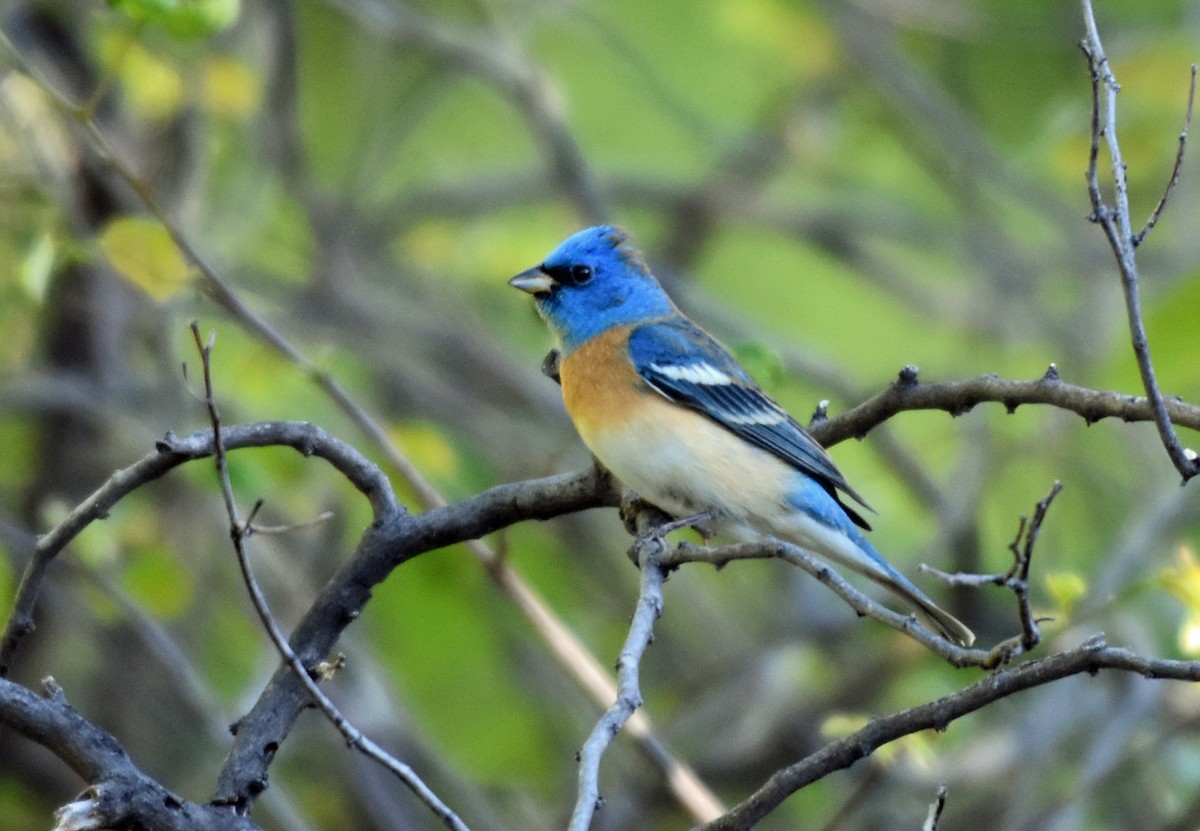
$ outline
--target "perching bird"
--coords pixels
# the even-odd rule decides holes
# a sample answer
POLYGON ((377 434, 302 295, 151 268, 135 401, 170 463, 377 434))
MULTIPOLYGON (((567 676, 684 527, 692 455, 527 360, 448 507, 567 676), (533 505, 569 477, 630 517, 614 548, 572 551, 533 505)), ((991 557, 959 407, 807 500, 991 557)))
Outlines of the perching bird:
POLYGON ((586 446, 619 480, 645 500, 678 517, 706 514, 715 527, 744 539, 771 535, 850 567, 891 590, 914 607, 919 617, 945 638, 963 645, 971 645, 975 635, 886 562, 859 530, 870 528, 857 512, 842 502, 839 491, 868 508, 820 445, 752 380, 726 349, 678 310, 650 271, 642 255, 624 232, 609 225, 582 230, 563 241, 541 264, 510 279, 509 284, 530 294, 558 340, 561 354, 559 369, 565 406, 586 446))

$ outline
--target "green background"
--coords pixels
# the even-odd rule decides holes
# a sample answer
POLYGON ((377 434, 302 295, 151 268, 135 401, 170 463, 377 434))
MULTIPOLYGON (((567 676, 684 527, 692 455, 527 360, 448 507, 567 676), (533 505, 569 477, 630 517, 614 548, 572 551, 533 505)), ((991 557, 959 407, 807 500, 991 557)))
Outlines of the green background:
MULTIPOLYGON (((1079 6, 1061 2, 527 2, 395 3, 343 0, 174 9, 171 4, 13 3, 5 33, 39 76, 77 102, 99 94, 94 122, 194 246, 248 304, 379 419, 398 446, 448 498, 590 463, 539 364, 551 341, 527 299, 504 284, 573 231, 602 217, 626 226, 681 306, 734 349, 765 387, 803 421, 824 398, 834 415, 881 389, 908 363, 928 382, 981 375, 1038 378, 1052 361, 1069 383, 1140 394, 1114 260, 1090 213, 1085 182, 1091 97, 1079 6), (597 196, 581 199, 551 157, 556 149, 597 196)), ((25 534, 45 532, 114 470, 145 454, 160 435, 204 428, 188 321, 216 334, 215 378, 225 420, 306 419, 385 459, 315 384, 210 300, 155 218, 96 159, 82 128, 21 73, 7 71, 0 85, 0 605, 14 594, 25 534)), ((1033 592, 1049 652, 1103 630, 1110 642, 1173 658, 1200 653, 1200 573, 1192 559, 1200 527, 1194 484, 1183 490, 1150 424, 1096 423, 1048 407, 981 405, 968 414, 904 413, 832 455, 877 511, 872 539, 901 569, 1004 571, 1018 521, 1059 479, 1064 485, 1038 543, 1033 592)), ((141 767, 187 798, 207 800, 234 721, 249 707, 276 663, 237 578, 212 467, 201 462, 137 492, 79 538, 55 571, 13 677, 28 685, 52 673, 77 708, 118 737, 141 767)), ((350 662, 329 688, 354 722, 405 759, 475 828, 563 828, 574 797, 575 753, 598 714, 463 546, 423 555, 390 577, 340 646, 350 662)), ((736 804, 774 770, 870 717, 937 698, 976 680, 847 607, 782 562, 681 569, 666 586, 666 611, 641 671, 647 710, 671 746, 723 799, 736 804)), ((1198 814, 1200 693, 1191 688, 1104 675, 1074 679, 1003 702, 938 734, 913 737, 792 797, 762 829, 919 827, 939 782, 951 789, 943 828, 1194 828, 1198 814)), ((1149 215, 1171 174, 1200 27, 1195 3, 1100 0, 1097 20, 1122 91, 1118 118, 1136 223, 1149 215)), ((370 521, 366 505, 326 467, 285 450, 237 452, 230 461, 239 500, 266 499, 264 522, 287 526, 333 511, 332 521, 258 539, 253 556, 281 622, 294 623, 370 521)), ((616 658, 636 598, 637 578, 615 510, 511 528, 491 540, 606 666, 616 658)), ((301 719, 272 769, 272 791, 254 818, 266 828, 437 828, 437 821, 312 716, 301 719)), ((1200 400, 1200 197, 1193 151, 1162 221, 1138 251, 1151 347, 1165 391, 1200 400)), ((39 827, 83 785, 62 765, 20 737, 0 731, 0 828, 39 827)), ((598 828, 680 828, 689 825, 653 767, 620 737, 604 761, 598 828)), ((953 591, 917 575, 990 645, 1016 632, 1011 597, 999 590, 953 591)))

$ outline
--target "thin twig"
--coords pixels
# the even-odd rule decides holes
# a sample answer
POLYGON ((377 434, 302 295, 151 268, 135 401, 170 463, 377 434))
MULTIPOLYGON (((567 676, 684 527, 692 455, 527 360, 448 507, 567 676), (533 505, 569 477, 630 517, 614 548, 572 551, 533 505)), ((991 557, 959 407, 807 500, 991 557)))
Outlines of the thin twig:
POLYGON ((191 328, 202 365, 206 405, 214 435, 214 462, 230 525, 229 533, 241 572, 256 612, 276 649, 297 680, 305 689, 313 701, 346 740, 347 744, 394 775, 452 831, 469 831, 468 827, 420 778, 409 766, 393 757, 355 727, 324 693, 293 650, 275 620, 251 569, 245 546, 248 529, 262 507, 264 500, 257 500, 245 522, 239 519, 224 447, 221 440, 220 416, 213 391, 211 359, 215 341, 215 334, 205 343, 201 341, 198 325, 193 321, 191 328))
MULTIPOLYGON (((1185 483, 1200 472, 1200 460, 1192 449, 1183 447, 1174 428, 1154 371, 1142 312, 1135 251, 1138 241, 1131 228, 1126 165, 1123 160, 1117 136, 1116 119, 1116 99, 1120 89, 1103 50, 1090 0, 1081 0, 1087 36, 1080 46, 1088 60, 1093 91, 1089 161, 1087 171, 1088 192, 1093 208, 1090 219, 1101 226, 1116 257, 1121 277, 1133 350, 1162 444, 1185 483), (1114 206, 1105 205, 1098 180, 1097 158, 1101 136, 1105 141, 1111 161, 1114 195, 1114 206)), ((1161 210, 1157 208, 1152 218, 1156 221, 1161 210)), ((1164 201, 1172 189, 1169 185, 1164 201)))
POLYGON ((1196 89, 1197 67, 1194 63, 1190 69, 1190 79, 1186 111, 1182 127, 1178 139, 1178 147, 1171 174, 1161 197, 1141 231, 1134 235, 1132 242, 1135 247, 1141 244, 1145 237, 1156 225, 1166 205, 1178 183, 1185 152, 1193 111, 1196 89))
POLYGON ((662 531, 653 531, 638 538, 631 551, 638 561, 641 573, 641 587, 637 605, 626 640, 617 660, 618 693, 616 699, 599 720, 580 751, 577 800, 569 826, 570 831, 587 831, 596 810, 603 805, 599 789, 599 767, 604 753, 612 740, 642 703, 639 679, 640 659, 653 639, 653 625, 662 613, 664 602, 663 594, 664 570, 659 563, 667 548, 662 531))
POLYGON ((945 731, 951 723, 1000 699, 1074 675, 1095 673, 1104 668, 1140 674, 1145 677, 1200 682, 1200 662, 1145 657, 1123 648, 1110 647, 1100 634, 1070 650, 993 673, 956 692, 933 701, 871 720, 866 726, 849 735, 829 743, 810 755, 773 773, 760 788, 719 819, 697 827, 696 831, 748 831, 795 792, 839 770, 846 769, 888 743, 923 730, 945 731))
POLYGON ((850 583, 831 567, 803 549, 789 543, 771 539, 762 541, 710 547, 682 544, 668 552, 662 559, 662 567, 669 570, 690 562, 705 562, 720 568, 734 561, 754 559, 781 559, 805 571, 834 592, 859 615, 872 618, 909 636, 956 667, 978 666, 989 667, 995 659, 989 651, 960 647, 941 637, 921 624, 913 614, 900 614, 872 599, 850 583))
POLYGON ((922 827, 922 831, 938 831, 941 816, 944 809, 947 797, 947 789, 945 783, 939 786, 934 802, 930 806, 926 820, 922 827))
POLYGON ((669 570, 689 562, 704 562, 720 567, 736 560, 778 558, 797 566, 823 583, 860 615, 870 617, 909 636, 956 667, 974 666, 989 669, 1003 665, 1017 655, 1032 650, 1040 639, 1028 596, 1028 576, 1034 548, 1048 509, 1063 486, 1055 481, 1048 495, 1037 503, 1032 521, 1021 518, 1018 534, 1009 547, 1015 561, 1006 573, 989 575, 947 574, 925 566, 923 570, 933 573, 953 585, 981 585, 994 584, 1008 588, 1016 594, 1021 634, 998 644, 987 650, 957 646, 924 626, 912 614, 904 615, 896 612, 869 597, 847 581, 834 569, 799 547, 775 540, 710 547, 682 544, 663 555, 661 566, 669 570))
POLYGON ((1007 663, 1016 656, 1033 650, 1041 641, 1038 624, 1045 621, 1034 616, 1029 598, 1029 575, 1034 548, 1050 505, 1063 488, 1061 482, 1055 481, 1047 495, 1036 504, 1032 519, 1024 515, 1019 518, 1017 531, 1008 548, 1014 560, 1006 572, 994 574, 947 573, 924 564, 919 567, 922 571, 933 575, 953 586, 976 586, 993 585, 1009 589, 1014 593, 1021 633, 999 643, 989 653, 990 659, 984 666, 990 668, 1007 663))

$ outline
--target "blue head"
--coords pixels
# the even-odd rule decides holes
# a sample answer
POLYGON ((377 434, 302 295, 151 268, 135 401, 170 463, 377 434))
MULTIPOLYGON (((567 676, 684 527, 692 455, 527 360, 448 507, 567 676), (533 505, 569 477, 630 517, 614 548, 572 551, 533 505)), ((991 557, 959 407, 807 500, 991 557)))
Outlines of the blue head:
POLYGON ((539 312, 554 332, 566 354, 596 335, 616 325, 629 324, 666 316, 676 311, 674 306, 648 268, 641 253, 622 230, 609 226, 596 226, 581 231, 569 237, 550 253, 541 264, 512 278, 509 284, 533 295, 539 312))

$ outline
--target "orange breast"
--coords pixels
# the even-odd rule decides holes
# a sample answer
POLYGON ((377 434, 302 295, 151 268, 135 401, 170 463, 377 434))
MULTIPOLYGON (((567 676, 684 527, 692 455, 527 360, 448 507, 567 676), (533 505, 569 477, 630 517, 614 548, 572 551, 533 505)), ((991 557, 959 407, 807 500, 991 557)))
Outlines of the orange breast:
POLYGON ((628 327, 617 327, 591 339, 561 362, 560 375, 565 406, 585 443, 593 448, 593 439, 598 433, 620 428, 628 422, 637 399, 646 394, 645 384, 632 368, 627 351, 628 327))

